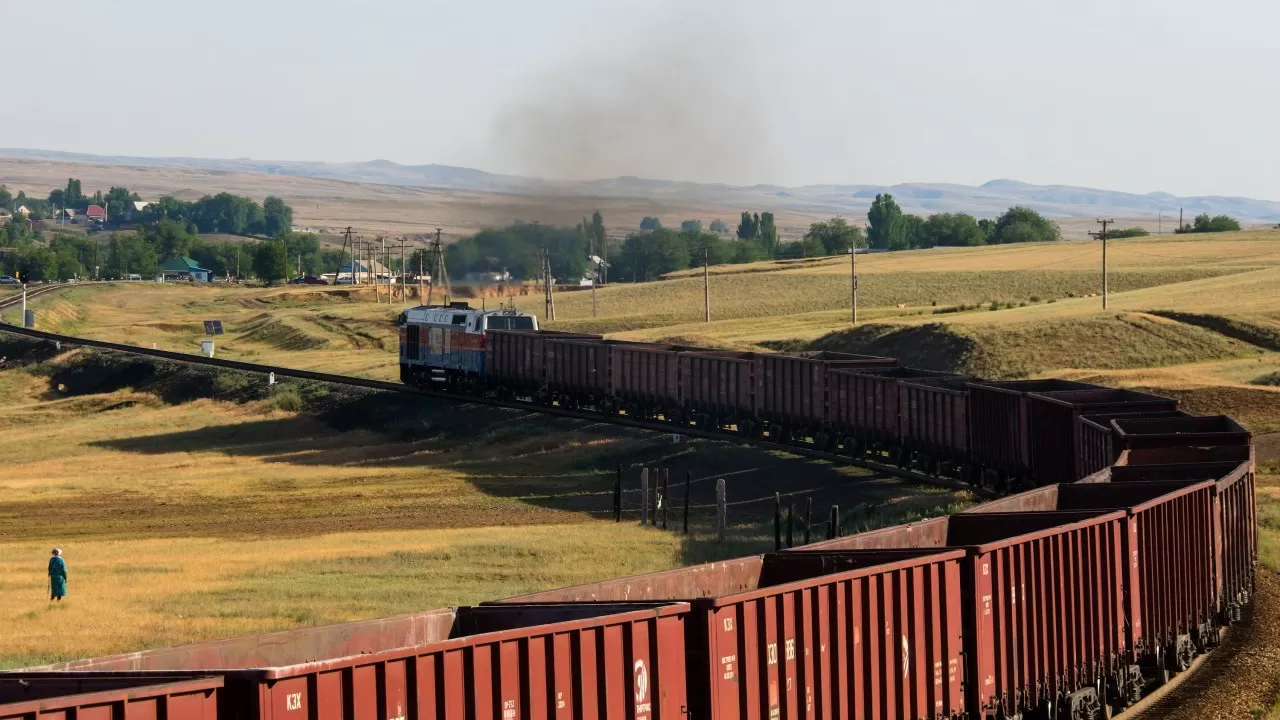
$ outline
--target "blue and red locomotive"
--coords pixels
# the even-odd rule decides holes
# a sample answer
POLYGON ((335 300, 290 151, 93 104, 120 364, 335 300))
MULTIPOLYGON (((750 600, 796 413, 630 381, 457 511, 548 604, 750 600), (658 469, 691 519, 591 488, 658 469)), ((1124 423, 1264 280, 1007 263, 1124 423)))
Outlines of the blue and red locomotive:
POLYGON ((399 357, 401 382, 420 386, 436 382, 450 384, 479 382, 483 380, 485 371, 486 334, 488 330, 538 330, 536 316, 512 309, 474 310, 466 302, 456 302, 446 306, 421 306, 407 309, 398 318, 400 352, 399 357))

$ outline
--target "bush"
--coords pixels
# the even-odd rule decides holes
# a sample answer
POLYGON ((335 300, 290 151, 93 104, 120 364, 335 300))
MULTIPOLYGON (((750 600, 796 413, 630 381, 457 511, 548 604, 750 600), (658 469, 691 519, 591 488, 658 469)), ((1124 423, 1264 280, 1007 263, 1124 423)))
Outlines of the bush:
POLYGON ((1253 379, 1249 381, 1252 385, 1273 386, 1280 386, 1280 372, 1272 372, 1253 379))
POLYGON ((1040 296, 1036 295, 1032 295, 1029 299, 1031 303, 1039 303, 1041 300, 1040 296))
POLYGON ((1142 228, 1134 227, 1133 228, 1121 229, 1109 231, 1107 234, 1108 239, 1114 239, 1138 237, 1145 237, 1151 235, 1148 231, 1142 228))
POLYGON ((269 406, 274 409, 286 412, 298 412, 302 410, 303 402, 298 390, 293 385, 277 385, 273 391, 269 400, 269 406))

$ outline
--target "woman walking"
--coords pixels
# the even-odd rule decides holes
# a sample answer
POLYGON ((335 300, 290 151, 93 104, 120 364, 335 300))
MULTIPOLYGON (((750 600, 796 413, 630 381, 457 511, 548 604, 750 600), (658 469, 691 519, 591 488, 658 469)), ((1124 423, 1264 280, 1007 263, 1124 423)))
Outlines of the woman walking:
POLYGON ((48 566, 48 571, 50 582, 51 601, 59 601, 66 596, 67 570, 65 560, 61 557, 62 551, 58 548, 54 548, 48 566))

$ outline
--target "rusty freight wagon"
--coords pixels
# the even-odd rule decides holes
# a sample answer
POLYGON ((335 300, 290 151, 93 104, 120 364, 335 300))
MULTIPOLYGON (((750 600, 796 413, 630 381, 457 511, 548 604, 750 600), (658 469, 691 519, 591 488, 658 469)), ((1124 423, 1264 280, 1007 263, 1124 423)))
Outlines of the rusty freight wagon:
POLYGON ((1109 686, 1124 687, 1130 665, 1120 661, 1128 653, 1122 587, 1126 565, 1122 552, 1125 512, 1096 511, 958 514, 807 545, 789 552, 799 553, 902 548, 962 548, 967 552, 961 576, 965 599, 966 701, 972 717, 1005 718, 1024 712, 1059 708, 1070 717, 1094 717, 1109 686))
POLYGON ((917 379, 959 377, 950 373, 913 368, 869 369, 841 369, 830 370, 828 374, 831 425, 856 455, 867 450, 878 451, 885 448, 896 453, 901 439, 899 385, 901 381, 917 379))
POLYGON ((1030 475, 1036 485, 1071 482, 1090 474, 1082 471, 1078 462, 1078 450, 1081 440, 1079 417, 1094 414, 1177 411, 1177 400, 1140 391, 1109 389, 1032 392, 1027 395, 1028 409, 1028 437, 1030 445, 1030 475))
POLYGON ((615 720, 685 720, 685 623, 689 606, 677 603, 467 607, 231 639, 75 662, 38 670, 60 670, 69 678, 86 671, 139 672, 182 670, 195 676, 217 674, 226 684, 219 696, 219 720, 358 720, 369 718, 404 720, 517 720, 559 717, 588 717, 615 720))
POLYGON ((587 406, 608 413, 614 412, 611 402, 610 363, 610 346, 618 342, 591 338, 555 337, 546 339, 545 373, 548 392, 562 407, 575 409, 587 406))
POLYGON ((1182 411, 1135 413, 1128 412, 1095 414, 1078 417, 1077 471, 1082 478, 1116 463, 1121 450, 1115 441, 1115 431, 1112 420, 1128 418, 1142 419, 1193 417, 1182 411))
POLYGON ((834 438, 829 432, 828 405, 832 397, 828 390, 827 373, 833 369, 860 369, 889 368, 897 365, 897 359, 826 351, 787 353, 760 353, 755 356, 758 391, 756 400, 757 418, 767 423, 771 440, 784 442, 811 436, 819 447, 827 447, 834 438))
MULTIPOLYGON (((1214 556, 1217 569, 1219 608, 1223 620, 1237 620, 1252 596, 1254 587, 1254 574, 1258 556, 1257 515, 1255 500, 1255 481, 1253 464, 1250 460, 1238 461, 1153 465, 1118 465, 1097 474, 1089 479, 1115 483, 1134 483, 1214 480, 1214 556)), ((1234 451, 1246 448, 1228 447, 1234 451)))
POLYGON ((553 338, 587 340, 600 340, 602 336, 596 335, 538 330, 534 331, 514 330, 489 330, 486 334, 485 382, 487 386, 505 398, 518 396, 544 400, 542 394, 547 385, 546 367, 547 341, 553 338))
MULTIPOLYGON (((1167 682, 1173 670, 1187 670, 1196 654, 1218 644, 1218 572, 1214 556, 1214 480, 1135 483, 1081 483, 1052 485, 978 505, 964 512, 1029 512, 1122 509, 1129 515, 1124 536, 1124 557, 1130 561, 1124 580, 1131 660, 1156 669, 1158 681, 1167 682)), ((1142 694, 1142 673, 1135 666, 1127 675, 1130 686, 1110 689, 1115 706, 1135 702, 1142 694)))
POLYGON ((502 602, 525 603, 681 599, 692 607, 688 628, 690 719, 735 720, 742 718, 862 718, 885 720, 900 718, 950 719, 964 716, 962 684, 962 605, 960 567, 963 551, 938 550, 819 554, 775 553, 519 596, 502 602))
POLYGON ((9 673, 0 676, 0 720, 218 720, 218 695, 223 685, 222 677, 170 677, 129 674, 83 677, 70 677, 58 674, 9 673))
POLYGON ((1027 394, 1031 392, 1096 389, 1102 386, 1078 382, 1054 379, 1039 380, 1000 381, 972 380, 968 395, 972 461, 989 477, 988 481, 1007 487, 1030 474, 1030 445, 1028 427, 1028 409, 1027 394))
POLYGON ((680 365, 680 352, 706 352, 706 349, 683 346, 647 343, 617 342, 609 345, 611 356, 611 391, 616 403, 628 416, 643 419, 654 419, 660 415, 670 422, 683 422, 680 365))
POLYGON ((905 459, 909 460, 913 457, 927 471, 937 475, 948 473, 965 478, 970 462, 970 434, 967 397, 968 378, 924 378, 901 381, 899 388, 901 435, 905 459))
POLYGON ((735 426, 742 435, 754 435, 757 431, 754 419, 756 387, 755 374, 755 353, 733 351, 699 350, 679 353, 683 409, 686 421, 693 421, 701 428, 712 429, 735 426))

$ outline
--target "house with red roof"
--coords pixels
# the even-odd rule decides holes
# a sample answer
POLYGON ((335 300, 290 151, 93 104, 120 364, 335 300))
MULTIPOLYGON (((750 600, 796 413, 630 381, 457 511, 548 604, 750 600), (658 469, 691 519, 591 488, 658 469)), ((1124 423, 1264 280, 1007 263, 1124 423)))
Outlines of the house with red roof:
POLYGON ((91 222, 105 222, 107 218, 107 214, 105 209, 98 205, 89 205, 85 213, 86 218, 91 222))

